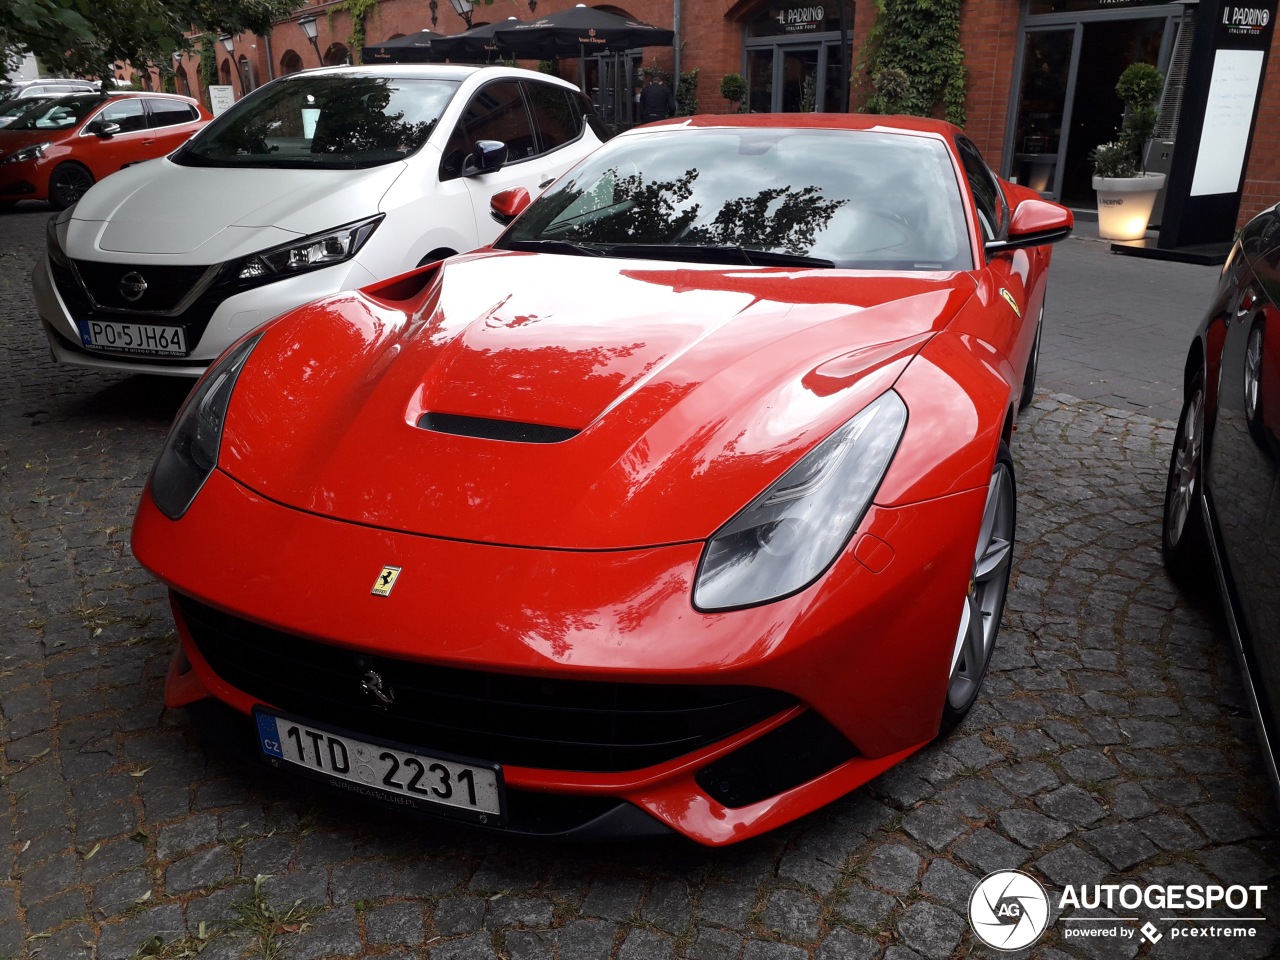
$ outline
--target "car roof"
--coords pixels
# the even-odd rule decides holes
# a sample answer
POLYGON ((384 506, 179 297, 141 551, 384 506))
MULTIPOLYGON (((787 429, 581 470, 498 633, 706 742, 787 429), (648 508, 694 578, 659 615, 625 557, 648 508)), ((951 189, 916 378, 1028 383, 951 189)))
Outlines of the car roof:
POLYGON ((444 64, 378 64, 370 65, 322 67, 299 71, 277 79, 287 80, 305 76, 345 76, 360 77, 446 79, 461 81, 476 75, 499 77, 515 77, 548 81, 576 89, 575 85, 561 78, 518 67, 444 64))
POLYGON ((54 95, 49 102, 65 100, 83 100, 87 94, 94 96, 104 101, 114 99, 119 99, 143 97, 168 99, 180 101, 192 105, 198 105, 198 101, 188 96, 159 92, 131 90, 114 90, 103 92, 95 89, 78 91, 54 95))
POLYGON ((721 127, 854 130, 925 134, 950 137, 963 132, 958 127, 946 121, 903 115, 824 113, 788 113, 784 114, 747 114, 701 115, 677 118, 647 125, 639 130, 669 127, 707 128, 721 127))

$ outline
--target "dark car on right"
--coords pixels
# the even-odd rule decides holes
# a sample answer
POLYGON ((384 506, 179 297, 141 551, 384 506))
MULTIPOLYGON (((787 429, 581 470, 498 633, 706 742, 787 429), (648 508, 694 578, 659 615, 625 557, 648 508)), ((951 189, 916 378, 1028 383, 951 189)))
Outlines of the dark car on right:
POLYGON ((1213 302, 1192 343, 1185 366, 1183 405, 1176 432, 1165 495, 1163 534, 1163 561, 1176 582, 1190 594, 1210 592, 1215 582, 1240 659, 1273 783, 1280 787, 1275 751, 1280 744, 1280 307, 1280 205, 1260 214, 1243 229, 1223 268, 1213 302))

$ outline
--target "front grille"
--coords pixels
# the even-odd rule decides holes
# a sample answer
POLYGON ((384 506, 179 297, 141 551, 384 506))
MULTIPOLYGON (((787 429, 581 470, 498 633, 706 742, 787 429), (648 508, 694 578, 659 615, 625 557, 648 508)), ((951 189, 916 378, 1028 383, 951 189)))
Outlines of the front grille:
POLYGON ((759 687, 626 683, 567 680, 458 669, 357 653, 256 625, 178 595, 178 609, 200 653, 221 678, 252 697, 292 713, 352 730, 445 752, 512 765, 549 769, 612 772, 633 770, 670 760, 722 739, 796 703, 789 695, 759 687), (362 677, 371 669, 395 696, 389 708, 378 708, 361 688, 362 677))
POLYGON ((192 293, 210 268, 206 266, 161 266, 152 264, 138 265, 76 260, 71 263, 92 301, 103 309, 147 313, 174 311, 192 293), (129 300, 121 289, 122 281, 127 277, 135 281, 139 277, 145 284, 145 291, 135 300, 129 300))
MULTIPOLYGON (((102 304, 95 296, 91 298, 83 282, 85 272, 97 275, 95 268, 113 266, 108 264, 93 264, 88 261, 75 261, 77 269, 74 273, 70 262, 49 257, 48 263, 54 284, 70 315, 83 335, 94 320, 151 323, 180 326, 184 329, 188 352, 194 351, 216 310, 228 294, 225 288, 215 283, 203 291, 182 311, 177 314, 145 312, 139 303, 119 309, 102 304)), ((145 359, 148 364, 189 365, 187 358, 143 357, 132 355, 132 359, 145 359)), ((73 344, 73 348, 91 355, 102 355, 105 351, 85 349, 82 344, 73 344)), ((116 280, 116 287, 124 274, 134 267, 115 265, 120 274, 116 280)), ((177 294, 176 286, 164 286, 167 297, 177 294)), ((147 277, 151 277, 153 268, 138 269, 147 277)), ((209 268, 196 267, 192 268, 170 268, 203 271, 209 268)), ((185 293, 177 295, 180 302, 185 293)))

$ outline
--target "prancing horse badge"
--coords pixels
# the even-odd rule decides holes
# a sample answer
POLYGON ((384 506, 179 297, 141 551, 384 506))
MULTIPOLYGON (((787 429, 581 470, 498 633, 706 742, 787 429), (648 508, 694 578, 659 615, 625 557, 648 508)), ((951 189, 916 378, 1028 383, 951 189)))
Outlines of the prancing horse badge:
POLYGON ((1004 288, 1000 289, 1000 294, 1011 307, 1020 320, 1022 316, 1022 313, 1013 295, 1004 288))
POLYGON ((385 597, 389 595, 396 582, 401 571, 401 567, 393 566, 385 566, 379 575, 372 589, 372 595, 385 597))

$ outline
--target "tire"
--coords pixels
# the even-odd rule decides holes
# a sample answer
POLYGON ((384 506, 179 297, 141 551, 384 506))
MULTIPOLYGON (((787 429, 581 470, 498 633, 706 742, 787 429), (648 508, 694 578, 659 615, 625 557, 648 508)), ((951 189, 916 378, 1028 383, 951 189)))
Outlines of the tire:
POLYGON ((1008 590, 1016 528, 1016 487, 1013 462, 1006 444, 1001 442, 993 468, 977 544, 973 569, 958 629, 939 733, 943 737, 957 727, 976 702, 993 653, 1008 590))
POLYGON ((1204 476, 1205 394, 1203 373, 1198 373, 1187 386, 1175 436, 1166 486, 1162 530, 1162 557, 1167 571, 1177 585, 1196 598, 1202 598, 1213 589, 1214 579, 1208 535, 1200 503, 1204 476))
POLYGON ((1031 355, 1024 376, 1022 391, 1018 406, 1019 413, 1029 407, 1033 400, 1037 377, 1044 317, 1043 306, 1038 320, 1036 334, 1031 355))
POLYGON ((67 162, 57 167, 50 176, 48 191, 48 201, 55 210, 61 210, 78 201, 95 182, 89 170, 79 164, 67 162))

